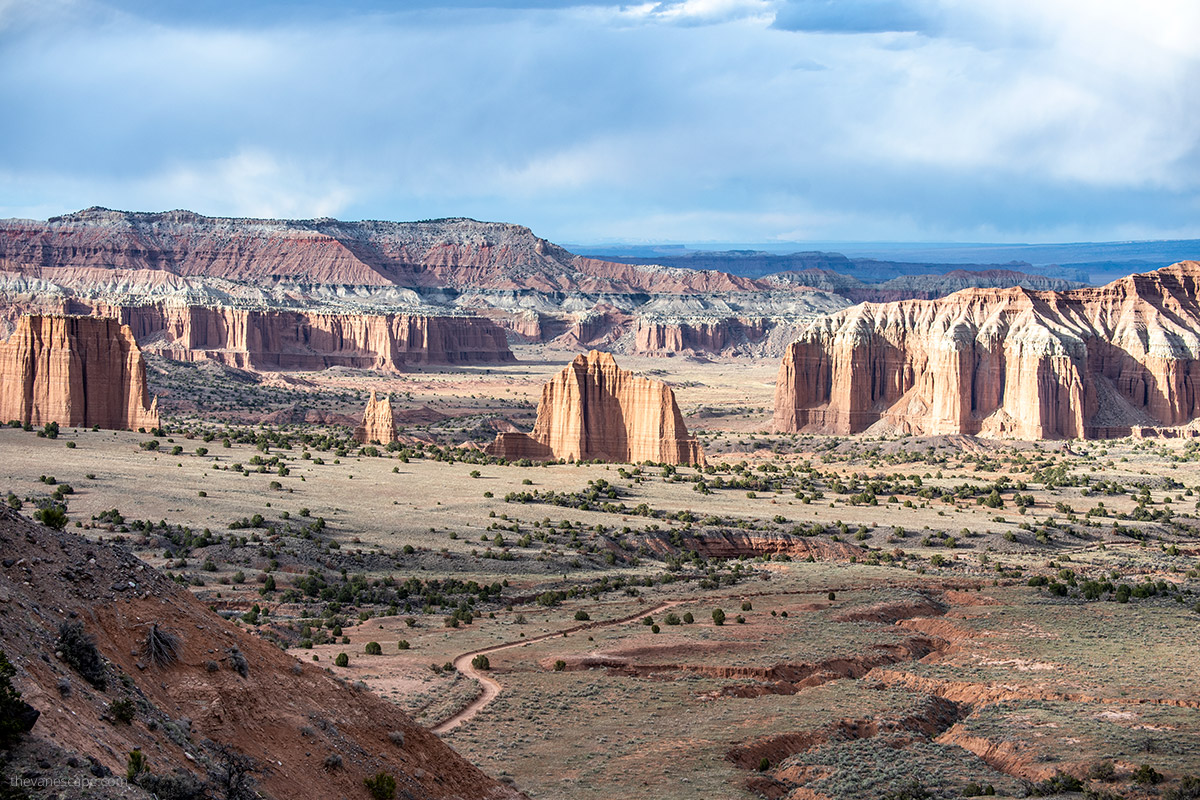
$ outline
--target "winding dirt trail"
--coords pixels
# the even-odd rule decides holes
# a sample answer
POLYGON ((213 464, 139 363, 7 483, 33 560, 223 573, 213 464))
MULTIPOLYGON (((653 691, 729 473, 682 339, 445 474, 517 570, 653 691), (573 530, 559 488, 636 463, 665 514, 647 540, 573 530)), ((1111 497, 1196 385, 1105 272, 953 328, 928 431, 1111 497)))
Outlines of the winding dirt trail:
MULTIPOLYGON (((443 734, 450 731, 471 719, 493 701, 502 692, 502 686, 490 676, 474 668, 471 663, 475 657, 518 647, 576 632, 627 623, 649 615, 653 616, 672 607, 696 601, 696 598, 681 598, 644 609, 627 616, 611 620, 587 622, 579 625, 530 638, 495 645, 461 654, 454 659, 453 664, 460 674, 478 681, 482 688, 481 694, 461 710, 429 728, 434 734, 443 734)), ((852 585, 835 587, 737 592, 706 598, 707 602, 747 597, 819 594, 824 594, 830 591, 849 591, 880 588, 929 588, 928 584, 917 582, 889 583, 883 584, 852 585)))
POLYGON ((502 690, 501 685, 488 675, 472 666, 473 659, 477 656, 524 646, 571 633, 632 622, 648 615, 652 616, 689 601, 681 599, 640 610, 634 614, 611 620, 589 622, 558 631, 516 641, 494 645, 465 653, 456 657, 453 663, 460 674, 478 681, 482 687, 480 695, 464 708, 429 729, 436 734, 443 734, 470 720, 497 697, 502 690))

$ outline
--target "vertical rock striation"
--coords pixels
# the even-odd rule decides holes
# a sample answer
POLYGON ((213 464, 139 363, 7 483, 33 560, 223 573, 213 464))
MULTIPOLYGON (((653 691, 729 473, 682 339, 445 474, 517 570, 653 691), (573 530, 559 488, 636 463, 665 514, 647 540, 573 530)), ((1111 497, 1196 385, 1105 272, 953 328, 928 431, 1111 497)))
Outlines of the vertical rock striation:
POLYGON ((1184 262, 1149 273, 1129 276, 1102 287, 1061 291, 1034 291, 1022 288, 965 290, 937 300, 860 305, 810 324, 787 350, 778 375, 775 402, 775 428, 781 432, 806 431, 843 434, 894 431, 921 435, 966 434, 1027 439, 1123 437, 1139 426, 1180 426, 1200 415, 1200 262, 1184 262))
POLYGON ((397 440, 392 409, 389 398, 385 396, 381 401, 377 399, 375 391, 372 390, 368 403, 365 409, 362 424, 355 429, 355 439, 362 443, 378 442, 385 445, 397 440))
POLYGON ((149 402, 143 360, 130 329, 116 320, 84 317, 22 316, 13 335, 0 346, 0 419, 40 425, 53 421, 65 426, 122 429, 154 428, 159 425, 156 399, 149 402))
POLYGON ((563 459, 629 462, 649 461, 674 464, 703 464, 704 456, 701 446, 687 431, 672 390, 662 382, 637 377, 619 368, 611 355, 593 350, 586 356, 580 355, 544 387, 533 432, 529 435, 502 432, 488 449, 490 454, 510 459, 563 459))

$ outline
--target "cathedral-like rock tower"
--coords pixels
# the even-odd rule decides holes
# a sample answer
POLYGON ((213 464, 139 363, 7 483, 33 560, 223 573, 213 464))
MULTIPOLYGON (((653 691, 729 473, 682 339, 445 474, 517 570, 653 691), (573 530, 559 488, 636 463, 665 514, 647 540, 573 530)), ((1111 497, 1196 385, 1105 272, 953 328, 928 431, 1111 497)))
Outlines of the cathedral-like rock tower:
POLYGON ((378 400, 373 389, 370 398, 364 412, 363 423, 355 429, 355 439, 361 443, 378 442, 385 445, 397 440, 393 414, 389 397, 378 400))
POLYGON ((664 383, 639 377, 619 368, 610 354, 593 350, 587 355, 578 355, 567 367, 544 386, 534 429, 531 435, 503 433, 487 448, 490 454, 506 458, 600 460, 616 462, 650 461, 673 464, 703 464, 704 456, 701 446, 687 431, 672 390, 664 383))
POLYGON ((150 429, 160 426, 156 400, 148 399, 144 360, 129 328, 115 320, 89 317, 25 316, 19 320, 15 332, 0 347, 0 420, 42 425, 53 421, 63 426, 117 429, 150 429))

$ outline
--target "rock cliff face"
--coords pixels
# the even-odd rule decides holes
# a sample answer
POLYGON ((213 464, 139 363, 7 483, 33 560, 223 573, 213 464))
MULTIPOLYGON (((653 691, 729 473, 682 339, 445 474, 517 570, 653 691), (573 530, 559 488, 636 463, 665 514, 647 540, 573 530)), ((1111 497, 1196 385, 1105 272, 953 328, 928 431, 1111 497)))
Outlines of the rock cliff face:
POLYGON ((488 449, 490 454, 506 458, 601 460, 619 462, 650 461, 675 464, 703 464, 705 456, 698 442, 689 436, 671 389, 663 383, 633 376, 630 372, 620 369, 611 355, 593 350, 586 356, 580 355, 544 387, 533 432, 529 435, 502 432, 488 449))
POLYGON ((737 317, 728 317, 719 319, 691 320, 673 320, 645 319, 639 320, 635 332, 635 351, 642 353, 679 353, 684 352, 716 354, 733 350, 741 346, 756 344, 762 342, 773 323, 769 318, 737 317))
POLYGON ((1021 289, 967 290, 936 300, 860 305, 810 324, 788 349, 780 368, 776 389, 775 424, 778 431, 823 431, 842 434, 871 430, 908 432, 925 435, 962 433, 1028 439, 1124 436, 1137 426, 1178 426, 1200 416, 1200 262, 1184 262, 1149 273, 1129 276, 1102 287, 1058 292, 1021 289))
POLYGON ((152 349, 176 360, 214 359, 235 367, 262 370, 318 370, 336 366, 391 370, 407 364, 450 364, 514 361, 503 330, 490 321, 479 317, 390 314, 365 314, 248 309, 167 304, 120 307, 115 311, 139 341, 153 342, 152 349))
POLYGON ((143 359, 129 328, 112 319, 44 316, 22 316, 14 333, 0 347, 0 419, 40 425, 53 421, 65 426, 131 429, 159 427, 157 401, 148 400, 143 359))
POLYGON ((386 445, 396 440, 396 429, 389 397, 378 400, 373 390, 364 412, 362 424, 356 428, 355 433, 356 440, 363 443, 376 442, 386 445))

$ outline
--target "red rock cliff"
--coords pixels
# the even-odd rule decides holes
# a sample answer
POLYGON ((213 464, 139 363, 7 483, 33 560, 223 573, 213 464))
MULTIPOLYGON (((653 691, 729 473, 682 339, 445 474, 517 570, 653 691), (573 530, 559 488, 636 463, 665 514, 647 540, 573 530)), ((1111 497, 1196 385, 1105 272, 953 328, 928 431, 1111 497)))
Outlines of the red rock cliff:
POLYGON ((970 289, 937 300, 863 304, 811 323, 788 349, 780 368, 775 398, 775 426, 778 431, 820 431, 843 434, 875 429, 927 435, 958 433, 1028 439, 1121 436, 1137 425, 1181 426, 1200 414, 1200 262, 1184 262, 1149 273, 1129 276, 1102 287, 1057 292, 1020 289, 970 289))
POLYGON ((140 342, 153 341, 154 349, 173 359, 189 361, 212 359, 240 368, 267 370, 319 370, 334 366, 392 370, 407 364, 447 364, 503 362, 515 360, 502 329, 489 320, 480 317, 391 314, 367 314, 248 309, 166 304, 139 306, 124 306, 106 313, 118 313, 140 342))
POLYGON ((675 464, 699 464, 705 461, 699 442, 689 436, 671 389, 662 382, 641 378, 619 368, 611 355, 593 350, 586 356, 580 355, 544 387, 532 435, 501 433, 487 451, 491 454, 511 459, 528 458, 598 459, 617 462, 650 461, 675 464))
POLYGON ((143 358, 128 327, 110 319, 48 316, 22 316, 13 335, 0 346, 0 419, 40 425, 53 421, 65 426, 131 429, 158 427, 157 401, 148 401, 143 358))

